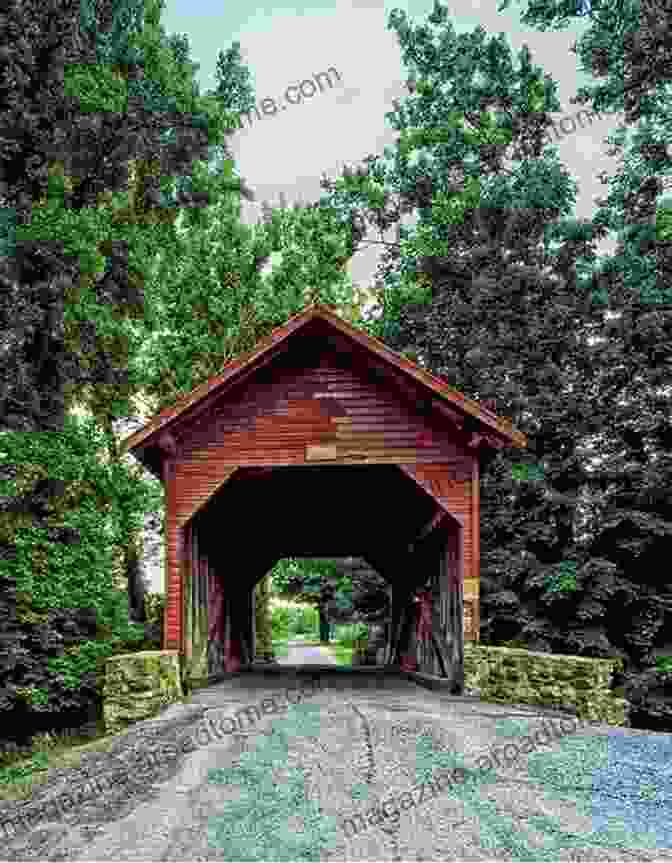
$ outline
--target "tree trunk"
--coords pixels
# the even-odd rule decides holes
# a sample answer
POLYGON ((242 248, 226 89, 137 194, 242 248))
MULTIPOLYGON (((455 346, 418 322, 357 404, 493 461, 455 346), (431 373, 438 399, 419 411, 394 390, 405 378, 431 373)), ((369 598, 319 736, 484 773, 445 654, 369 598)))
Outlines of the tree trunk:
POLYGON ((320 641, 328 643, 329 641, 329 621, 326 609, 323 605, 318 606, 319 616, 320 641))
POLYGON ((130 538, 124 550, 124 565, 128 589, 129 621, 136 623, 146 623, 147 619, 144 602, 145 592, 145 585, 142 577, 141 554, 139 547, 141 540, 140 533, 135 537, 130 538))

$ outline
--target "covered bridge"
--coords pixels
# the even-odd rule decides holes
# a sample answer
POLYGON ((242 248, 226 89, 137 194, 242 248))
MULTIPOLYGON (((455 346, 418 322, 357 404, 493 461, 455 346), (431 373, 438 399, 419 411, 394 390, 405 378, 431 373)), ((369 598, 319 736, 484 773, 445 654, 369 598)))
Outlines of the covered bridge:
POLYGON ((416 659, 418 671, 453 679, 456 692, 461 688, 464 638, 479 640, 479 473, 485 461, 500 447, 526 447, 526 439, 507 422, 339 317, 331 307, 315 303, 291 318, 249 352, 225 364, 222 371, 160 413, 123 443, 164 484, 166 493, 165 535, 166 611, 163 649, 180 651, 191 681, 213 680, 224 670, 246 665, 254 659, 254 586, 282 557, 320 557, 361 556, 392 585, 392 618, 386 662, 393 666, 409 656, 416 659))

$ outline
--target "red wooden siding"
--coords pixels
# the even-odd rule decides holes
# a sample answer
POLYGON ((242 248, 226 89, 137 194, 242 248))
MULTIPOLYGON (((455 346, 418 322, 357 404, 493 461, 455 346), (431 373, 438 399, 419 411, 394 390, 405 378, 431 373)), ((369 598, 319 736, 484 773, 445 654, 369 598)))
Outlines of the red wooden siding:
POLYGON ((465 615, 469 606, 471 606, 472 632, 464 637, 468 640, 480 641, 480 470, 478 460, 475 459, 472 464, 472 512, 471 523, 473 527, 472 537, 471 564, 470 570, 465 570, 464 591, 465 615))
POLYGON ((235 401, 223 397, 221 405, 215 405, 212 413, 183 435, 179 470, 187 464, 194 464, 193 474, 207 462, 209 471, 215 462, 228 467, 232 465, 294 465, 327 461, 341 464, 356 463, 451 462, 470 467, 472 454, 450 440, 448 428, 438 429, 436 420, 429 426, 428 419, 401 402, 393 390, 366 379, 366 369, 349 368, 324 359, 318 366, 298 370, 281 364, 263 372, 235 401))
POLYGON ((127 438, 123 447, 133 450, 141 448, 140 456, 151 470, 156 470, 157 453, 141 451, 148 443, 152 451, 156 440, 156 433, 176 419, 190 413, 209 412, 211 404, 218 391, 234 387, 252 376, 258 376, 262 368, 289 346, 294 350, 299 343, 305 345, 317 337, 321 349, 327 343, 340 353, 356 355, 365 362, 374 362, 379 371, 382 365, 396 377, 400 372, 406 386, 412 381, 414 389, 441 402, 441 408, 457 419, 465 414, 478 418, 484 439, 496 445, 497 440, 507 439, 517 446, 526 446, 525 436, 513 429, 510 421, 498 417, 484 406, 465 398, 463 394, 449 386, 448 382, 434 376, 339 317, 331 307, 315 303, 291 318, 281 327, 276 328, 270 336, 258 342, 254 349, 225 364, 221 373, 207 380, 158 414, 142 429, 127 438), (491 440, 493 430, 497 431, 491 440))
POLYGON ((165 586, 166 596, 165 625, 166 649, 175 649, 182 650, 181 638, 182 582, 181 576, 183 551, 183 531, 178 527, 175 516, 177 497, 177 489, 175 463, 168 458, 164 463, 164 477, 166 510, 165 521, 165 550, 166 572, 165 586))
POLYGON ((455 466, 448 464, 418 464, 416 465, 402 465, 402 469, 414 477, 416 482, 435 498, 440 505, 459 520, 463 528, 464 574, 472 572, 474 533, 472 521, 473 512, 472 503, 472 478, 471 467, 455 466))
POLYGON ((216 461, 212 463, 203 463, 179 462, 176 466, 176 476, 180 492, 176 502, 176 508, 175 513, 178 526, 183 526, 218 490, 237 470, 237 466, 229 466, 223 469, 221 465, 216 461))
MULTIPOLYGON (((309 508, 302 530, 306 532, 305 554, 311 541, 329 543, 336 524, 347 525, 345 540, 383 562, 390 574, 396 571, 392 553, 384 557, 392 537, 402 541, 408 532, 412 549, 416 534, 433 525, 437 507, 421 494, 406 494, 407 483, 399 468, 449 514, 437 529, 446 533, 445 560, 435 565, 458 575, 466 606, 471 602, 473 627, 478 638, 479 518, 479 447, 526 446, 525 438, 509 424, 343 321, 330 310, 317 305, 294 317, 246 355, 228 364, 222 374, 202 384, 125 441, 124 445, 164 482, 166 493, 166 606, 164 648, 185 651, 185 591, 185 575, 190 566, 206 574, 195 586, 198 602, 205 601, 205 584, 218 595, 212 601, 214 634, 235 641, 248 637, 249 597, 237 596, 249 586, 251 571, 249 557, 244 579, 233 580, 219 546, 219 524, 228 517, 229 539, 245 544, 266 480, 258 481, 259 470, 269 469, 268 482, 275 490, 276 532, 266 533, 277 544, 303 541, 303 537, 289 535, 290 522, 283 523, 286 500, 291 497, 296 474, 345 498, 357 482, 360 513, 353 505, 344 510, 300 483, 304 499, 321 496, 321 506, 309 508), (325 469, 278 472, 272 468, 324 465, 325 469), (352 479, 359 469, 349 465, 396 466, 374 470, 363 467, 364 479, 352 479), (213 608, 222 598, 228 610, 220 620, 213 608), (383 529, 369 520, 369 511, 376 512, 383 529), (199 512, 221 490, 213 508, 199 512), (339 475, 342 488, 331 481, 339 475)), ((220 666, 221 643, 216 639, 207 665, 220 666)), ((268 546, 263 559, 269 562, 279 548, 268 546)), ((448 597, 451 614, 459 614, 459 603, 448 597)), ((237 554, 229 541, 227 555, 237 554)))
MULTIPOLYGON (((473 453, 451 439, 450 428, 437 428, 437 419, 421 415, 389 388, 367 379, 366 369, 359 369, 330 355, 311 368, 300 368, 287 357, 275 361, 239 393, 224 395, 200 421, 181 429, 175 472, 178 491, 174 510, 177 529, 185 524, 241 466, 253 465, 354 464, 393 464, 402 466, 442 506, 459 520, 464 529, 465 570, 470 572, 472 557, 472 501, 471 490, 473 453)), ((177 602, 179 588, 173 580, 178 579, 179 565, 170 564, 172 592, 177 602)), ((171 616, 171 634, 178 635, 177 614, 171 616)))

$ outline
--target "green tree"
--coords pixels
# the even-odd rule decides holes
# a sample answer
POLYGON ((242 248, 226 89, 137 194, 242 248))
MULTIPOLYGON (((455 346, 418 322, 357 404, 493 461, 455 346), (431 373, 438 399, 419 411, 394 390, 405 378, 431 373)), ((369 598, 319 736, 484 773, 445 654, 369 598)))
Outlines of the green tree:
POLYGON ((12 575, 37 603, 56 608, 79 603, 102 612, 103 621, 126 627, 118 612, 118 596, 106 577, 113 572, 112 550, 124 548, 128 573, 137 572, 137 520, 157 506, 160 494, 117 460, 111 420, 124 415, 135 386, 127 366, 144 308, 143 280, 157 245, 170 243, 178 212, 208 204, 212 190, 241 189, 228 164, 217 175, 197 168, 171 201, 161 197, 159 187, 169 177, 188 175, 189 165, 207 160, 210 146, 222 141, 228 114, 214 98, 199 98, 191 71, 159 37, 160 2, 84 3, 69 9, 9 4, 2 21, 10 38, 2 57, 6 73, 0 88, 4 132, 0 149, 4 177, 0 272, 0 330, 3 334, 0 403, 2 439, 2 478, 19 481, 2 500, 0 551, 3 577, 12 575), (71 421, 67 411, 84 403, 95 415, 94 424, 71 421), (101 472, 100 443, 99 431, 111 462, 101 472), (31 580, 39 572, 49 590, 31 580), (53 20, 59 20, 58 37, 54 37, 53 20), (30 561, 38 556, 39 570, 30 561))
MULTIPOLYGON (((127 244, 137 279, 143 285, 147 282, 144 261, 151 261, 159 249, 174 239, 173 223, 179 200, 161 192, 157 197, 156 182, 159 178, 158 160, 129 160, 129 187, 122 206, 115 206, 114 194, 104 195, 97 208, 81 208, 72 219, 71 211, 58 205, 58 197, 49 211, 49 220, 32 224, 32 233, 56 231, 71 244, 78 244, 80 256, 88 254, 91 247, 103 254, 99 261, 113 254, 115 245, 122 239, 127 244)), ((77 406, 88 410, 105 431, 109 459, 118 463, 120 456, 113 432, 120 406, 134 391, 133 382, 127 376, 120 387, 109 357, 113 357, 119 367, 128 366, 131 351, 142 343, 142 326, 135 327, 123 318, 101 320, 98 297, 109 276, 119 276, 111 266, 108 273, 85 274, 86 286, 95 297, 96 306, 87 308, 81 292, 77 302, 65 307, 65 330, 75 354, 85 333, 90 360, 95 373, 77 389, 77 406), (135 345, 129 335, 134 329, 135 345)), ((142 82, 151 81, 156 88, 150 96, 156 101, 169 93, 180 110, 196 107, 198 94, 193 78, 198 66, 189 60, 188 39, 168 39, 159 22, 162 7, 158 2, 146 5, 143 32, 131 40, 144 59, 142 82)), ((140 575, 141 537, 137 514, 126 511, 119 535, 124 537, 122 556, 128 587, 132 618, 145 621, 143 596, 144 588, 140 575)), ((106 68, 99 65, 85 71, 68 69, 66 88, 88 113, 105 108, 106 68)), ((238 182, 228 183, 232 173, 229 162, 207 176, 201 163, 193 169, 189 184, 192 194, 200 182, 201 204, 223 187, 238 192, 238 182), (216 175, 220 188, 210 179, 216 175)), ((60 170, 64 188, 73 188, 76 184, 60 170)), ((124 77, 117 67, 113 67, 113 80, 123 84, 124 77)), ((222 80, 219 99, 223 108, 224 84, 222 80)), ((217 113, 206 100, 213 117, 217 113)), ((66 398, 66 406, 71 407, 72 398, 66 398)))
POLYGON ((141 383, 143 397, 154 412, 171 403, 210 376, 219 373, 223 364, 236 354, 252 349, 257 342, 311 301, 327 302, 351 318, 357 314, 361 300, 345 268, 351 238, 331 210, 325 207, 273 212, 265 223, 250 227, 240 223, 240 203, 226 193, 217 203, 205 210, 199 225, 184 225, 173 242, 160 249, 146 289, 153 312, 156 331, 146 339, 131 365, 136 379, 141 383), (279 257, 268 274, 261 272, 274 253, 279 257))
POLYGON ((271 579, 274 594, 284 598, 291 598, 297 601, 314 605, 318 609, 320 626, 320 639, 328 642, 329 608, 338 595, 340 603, 347 596, 351 587, 347 579, 338 579, 336 567, 332 560, 314 558, 307 560, 298 560, 294 558, 284 558, 277 563, 271 572, 271 579))
MULTIPOLYGON (((594 110, 625 111, 625 121, 608 141, 620 162, 614 177, 600 177, 609 190, 592 221, 617 231, 617 248, 603 260, 593 276, 605 304, 618 316, 604 322, 601 333, 607 340, 590 351, 594 365, 599 351, 600 374, 593 391, 596 418, 600 424, 600 453, 605 460, 590 476, 591 491, 599 503, 587 552, 623 583, 617 624, 612 626, 611 641, 626 651, 634 669, 628 681, 637 689, 640 669, 652 669, 654 648, 669 644, 672 604, 671 578, 656 562, 665 559, 670 550, 670 506, 666 490, 670 485, 672 430, 670 422, 669 364, 672 353, 672 295, 671 260, 664 192, 672 169, 670 93, 672 70, 665 46, 669 43, 670 13, 659 0, 619 3, 601 2, 575 51, 597 82, 579 91, 575 102, 591 102, 594 110)), ((540 29, 566 27, 565 6, 536 0, 523 17, 524 22, 540 29)), ((658 690, 645 698, 649 720, 671 728, 672 713, 658 690)))
POLYGON ((341 559, 305 559, 290 558, 279 561, 271 572, 274 592, 279 596, 313 604, 319 609, 322 626, 327 622, 350 622, 355 616, 363 621, 375 619, 388 612, 387 582, 367 565, 351 558, 341 559))

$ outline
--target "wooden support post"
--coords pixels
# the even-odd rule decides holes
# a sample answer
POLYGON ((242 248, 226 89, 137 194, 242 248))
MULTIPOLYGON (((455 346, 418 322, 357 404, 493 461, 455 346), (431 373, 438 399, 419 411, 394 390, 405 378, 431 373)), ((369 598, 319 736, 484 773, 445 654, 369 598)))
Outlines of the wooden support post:
POLYGON ((479 464, 478 459, 474 459, 472 467, 472 512, 471 516, 472 532, 472 569, 468 576, 465 572, 465 578, 471 577, 471 584, 476 586, 470 592, 474 597, 472 623, 473 628, 470 639, 477 643, 480 641, 480 520, 480 491, 479 464))
POLYGON ((390 664, 392 652, 393 618, 393 594, 394 590, 392 582, 387 587, 388 605, 388 611, 386 627, 386 643, 384 657, 383 661, 384 665, 390 664))
POLYGON ((184 656, 184 639, 182 609, 183 598, 182 583, 184 572, 184 552, 183 531, 177 522, 175 514, 177 492, 175 474, 175 465, 173 459, 166 459, 163 464, 163 480, 165 491, 166 508, 165 521, 165 576, 166 608, 164 626, 164 649, 177 650, 184 656))
POLYGON ((250 587, 242 589, 239 595, 240 608, 239 625, 240 658, 243 665, 249 665, 252 661, 252 654, 250 642, 251 628, 251 619, 250 614, 252 590, 250 587))
POLYGON ((445 628, 441 618, 441 610, 444 593, 446 589, 444 575, 445 567, 442 563, 445 559, 445 544, 442 544, 436 563, 436 578, 434 584, 432 611, 432 626, 431 639, 435 654, 438 660, 440 673, 443 678, 449 678, 451 673, 450 659, 445 648, 446 640, 445 628))
POLYGON ((399 609, 395 636, 393 641, 392 664, 400 664, 403 658, 407 653, 410 647, 409 642, 411 638, 412 627, 414 623, 414 605, 412 599, 412 592, 405 590, 399 597, 399 609))
POLYGON ((257 654, 256 645, 256 584, 252 584, 250 588, 251 599, 250 600, 250 621, 251 643, 251 655, 250 662, 253 662, 257 654))
POLYGON ((208 660, 208 675, 219 674, 224 668, 224 645, 226 604, 222 581, 217 570, 214 566, 210 568, 208 579, 208 646, 207 650, 208 660))
POLYGON ((448 512, 441 507, 431 520, 426 524, 415 538, 411 544, 412 547, 418 547, 422 541, 430 535, 439 525, 443 521, 448 517, 448 512))
POLYGON ((462 553, 462 529, 450 536, 449 541, 450 545, 446 552, 448 556, 448 628, 451 638, 449 649, 449 656, 451 668, 452 686, 451 691, 455 694, 461 694, 464 686, 464 619, 462 553))

